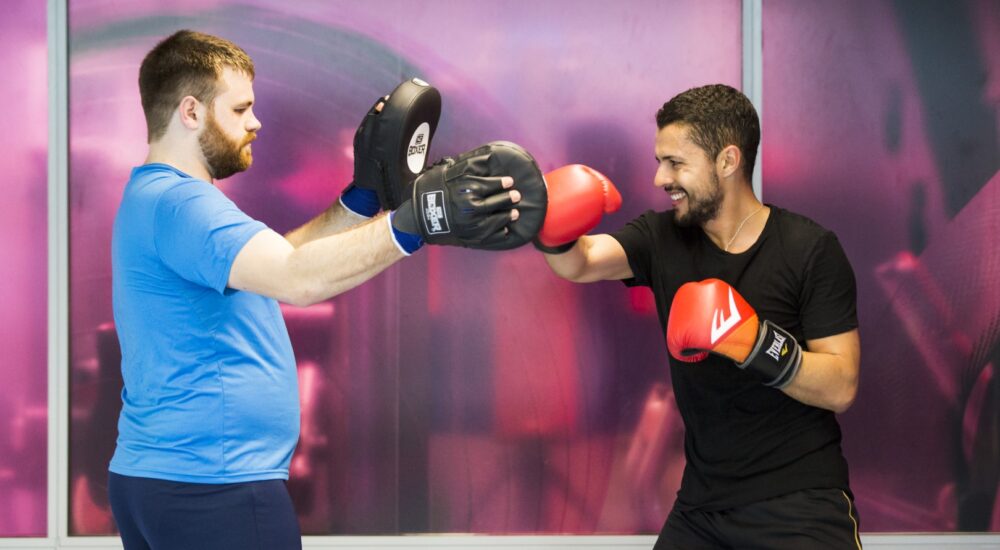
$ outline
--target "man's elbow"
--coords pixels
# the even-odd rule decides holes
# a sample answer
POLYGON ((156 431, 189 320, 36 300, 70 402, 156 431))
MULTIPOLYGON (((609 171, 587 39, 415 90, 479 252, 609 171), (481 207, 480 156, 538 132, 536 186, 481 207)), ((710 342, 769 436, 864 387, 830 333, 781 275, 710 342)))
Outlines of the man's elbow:
POLYGON ((553 271, 559 277, 570 282, 577 283, 581 283, 588 282, 583 275, 582 269, 575 272, 567 272, 553 271))
POLYGON ((276 290, 273 297, 280 302, 297 307, 307 307, 323 301, 331 297, 324 293, 322 288, 317 282, 308 277, 299 276, 295 274, 294 270, 288 270, 280 285, 276 290))
POLYGON ((831 406, 831 410, 838 414, 846 412, 853 404, 857 396, 858 388, 858 380, 856 375, 852 380, 848 381, 842 389, 836 395, 831 406))
POLYGON ((586 277, 585 264, 565 264, 558 261, 554 261, 547 257, 546 260, 552 272, 557 276, 565 280, 575 283, 591 282, 586 277))
POLYGON ((278 298, 278 301, 293 306, 302 308, 310 306, 322 301, 312 294, 303 292, 291 292, 283 296, 278 298))

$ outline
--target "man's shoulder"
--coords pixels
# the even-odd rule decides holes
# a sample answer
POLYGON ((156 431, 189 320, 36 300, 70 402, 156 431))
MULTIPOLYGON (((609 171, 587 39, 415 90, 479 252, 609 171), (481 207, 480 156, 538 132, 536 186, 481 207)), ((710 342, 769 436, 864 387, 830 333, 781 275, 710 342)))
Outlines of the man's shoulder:
POLYGON ((806 262, 818 252, 827 249, 828 245, 837 240, 835 233, 807 216, 777 207, 771 206, 775 220, 775 232, 781 248, 781 255, 788 259, 793 258, 806 262))
POLYGON ((650 209, 632 219, 616 236, 630 231, 633 235, 637 233, 644 236, 656 247, 671 247, 675 245, 690 248, 697 246, 703 241, 701 237, 703 231, 699 225, 683 225, 677 222, 672 210, 657 211, 650 209))
POLYGON ((794 212, 777 206, 769 205, 774 213, 777 228, 784 237, 800 241, 814 242, 828 236, 832 236, 833 232, 811 218, 799 213, 794 212))
POLYGON ((124 194, 136 200, 157 203, 166 198, 170 200, 183 200, 196 196, 206 196, 222 198, 223 194, 212 184, 203 180, 188 175, 168 165, 156 164, 141 166, 133 169, 124 194))
POLYGON ((193 187, 214 187, 211 183, 187 174, 180 170, 167 164, 159 163, 152 163, 134 167, 130 174, 129 183, 140 187, 151 186, 166 186, 185 185, 193 187))
POLYGON ((652 230, 662 233, 675 233, 680 231, 685 228, 676 222, 672 209, 660 211, 649 209, 644 212, 632 220, 633 224, 637 223, 642 224, 648 227, 652 230))

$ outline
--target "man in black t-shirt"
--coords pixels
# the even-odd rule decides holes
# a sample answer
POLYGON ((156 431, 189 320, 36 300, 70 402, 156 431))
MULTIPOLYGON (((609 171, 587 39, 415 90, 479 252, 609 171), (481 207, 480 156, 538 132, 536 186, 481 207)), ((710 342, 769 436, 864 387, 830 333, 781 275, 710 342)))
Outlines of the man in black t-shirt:
POLYGON ((745 95, 726 85, 710 85, 685 91, 664 104, 657 113, 656 160, 659 166, 653 183, 669 195, 673 212, 646 212, 615 233, 584 236, 559 248, 545 247, 546 259, 555 273, 571 281, 623 280, 626 284, 652 287, 661 325, 670 339, 672 385, 685 427, 686 467, 676 501, 654 549, 731 548, 861 548, 857 521, 836 414, 845 411, 856 397, 860 358, 854 273, 835 235, 807 218, 757 200, 750 183, 760 137, 758 115, 745 95))

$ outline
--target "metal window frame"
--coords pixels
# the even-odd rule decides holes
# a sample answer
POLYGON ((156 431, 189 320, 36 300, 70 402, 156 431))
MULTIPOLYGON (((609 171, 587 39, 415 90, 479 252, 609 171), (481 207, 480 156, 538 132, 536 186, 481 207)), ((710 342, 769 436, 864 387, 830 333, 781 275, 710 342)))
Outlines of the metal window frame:
MULTIPOLYGON (((762 64, 762 0, 742 0, 742 90, 755 106, 762 125, 763 117, 762 64)), ((752 188, 758 199, 763 200, 762 189, 762 155, 758 153, 752 176, 752 188)))

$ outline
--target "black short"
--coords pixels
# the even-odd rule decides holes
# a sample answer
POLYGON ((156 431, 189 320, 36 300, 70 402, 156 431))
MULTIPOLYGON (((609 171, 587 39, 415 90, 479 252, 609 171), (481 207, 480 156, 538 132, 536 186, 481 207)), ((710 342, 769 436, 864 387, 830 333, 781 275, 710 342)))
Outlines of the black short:
POLYGON ((197 484, 109 474, 109 496, 114 516, 125 550, 301 550, 301 536, 296 516, 284 480, 272 480, 226 484, 197 484))
POLYGON ((814 549, 860 549, 859 520, 852 496, 839 489, 811 489, 797 492, 741 507, 718 511, 672 510, 668 517, 654 546, 654 550, 747 549, 791 550, 814 549))

